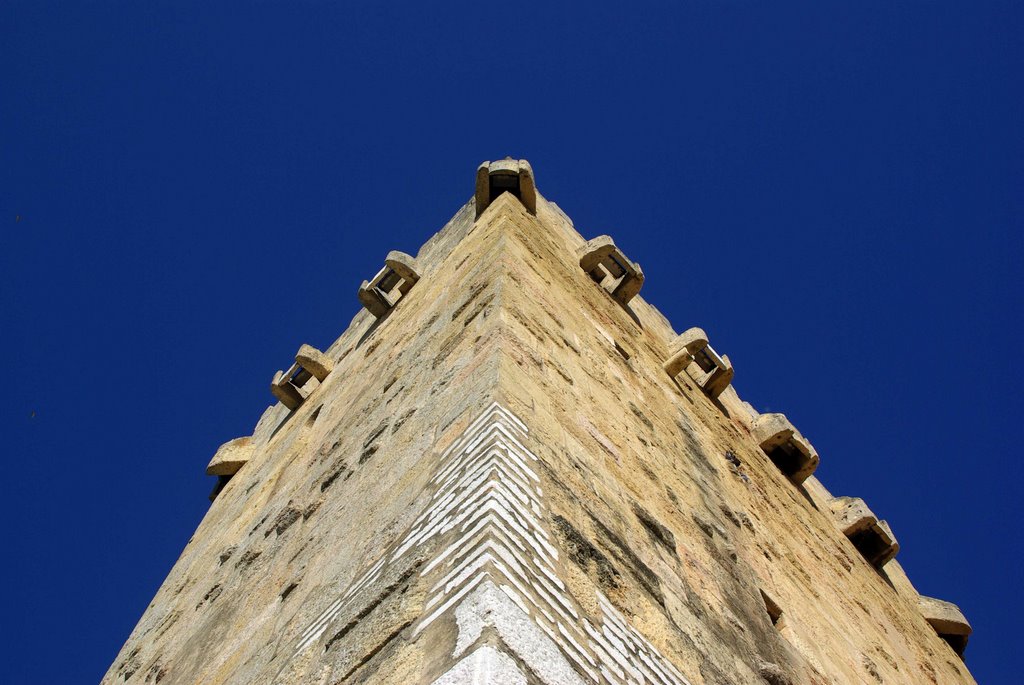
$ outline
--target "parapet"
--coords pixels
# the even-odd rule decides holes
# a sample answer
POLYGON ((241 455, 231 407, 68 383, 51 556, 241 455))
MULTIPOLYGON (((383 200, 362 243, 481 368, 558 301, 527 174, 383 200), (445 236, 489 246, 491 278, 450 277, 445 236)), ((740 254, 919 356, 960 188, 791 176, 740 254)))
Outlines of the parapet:
POLYGON ((921 595, 918 600, 918 607, 925 619, 935 630, 939 637, 949 644, 959 657, 963 657, 972 628, 960 609, 953 603, 921 595))
POLYGON ((252 436, 244 436, 232 440, 222 445, 217 451, 207 467, 206 471, 207 475, 218 476, 232 476, 240 470, 250 459, 254 450, 252 436))
POLYGON ((764 452, 781 471, 795 483, 802 484, 816 469, 820 460, 815 450, 783 414, 779 413, 760 414, 753 422, 752 436, 764 452))
POLYGON ((391 310, 401 298, 405 296, 418 281, 420 276, 416 259, 400 251, 390 251, 385 260, 385 265, 369 282, 363 281, 358 290, 358 298, 365 308, 377 318, 381 318, 391 310))
POLYGON ((295 410, 300 406, 311 391, 304 388, 313 377, 322 383, 333 369, 333 362, 320 351, 304 343, 295 356, 295 363, 285 372, 277 371, 274 375, 271 387, 272 394, 283 404, 290 409, 295 410))
POLYGON ((897 554, 899 545, 887 523, 877 518, 862 499, 851 497, 839 497, 831 499, 830 506, 836 524, 866 560, 874 566, 880 568, 897 554))
POLYGON ((536 216, 536 190, 532 168, 527 160, 516 160, 509 157, 502 160, 482 163, 477 170, 475 195, 476 217, 479 218, 495 198, 502 193, 507 192, 518 198, 529 213, 536 216))
POLYGON ((615 244, 611 237, 603 235, 588 241, 577 251, 580 267, 597 283, 606 289, 616 301, 625 306, 641 290, 644 280, 644 275, 640 265, 629 260, 615 244))
POLYGON ((696 383, 713 399, 717 399, 730 384, 734 376, 734 369, 728 357, 717 353, 709 344, 707 335, 702 329, 695 327, 689 329, 677 337, 670 346, 670 356, 663 366, 667 373, 673 378, 694 363, 699 370, 690 374, 696 383))

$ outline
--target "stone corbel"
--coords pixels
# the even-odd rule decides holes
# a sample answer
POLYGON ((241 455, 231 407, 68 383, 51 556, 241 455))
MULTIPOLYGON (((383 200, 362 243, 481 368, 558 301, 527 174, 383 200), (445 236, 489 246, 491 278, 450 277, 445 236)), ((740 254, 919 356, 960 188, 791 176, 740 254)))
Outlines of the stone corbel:
POLYGON ((625 306, 640 292, 644 281, 644 275, 640 265, 629 260, 615 244, 612 238, 605 234, 588 241, 577 251, 580 267, 597 283, 607 290, 616 301, 625 306))
POLYGON ((401 298, 405 296, 420 279, 420 274, 416 260, 409 255, 399 251, 390 251, 385 260, 385 266, 369 281, 363 281, 358 290, 358 298, 365 308, 376 318, 380 318, 389 312, 401 298))
POLYGON ((831 500, 830 507, 836 525, 870 564, 879 568, 896 556, 900 547, 891 529, 885 521, 877 518, 862 499, 851 497, 838 497, 831 500))
POLYGON ((679 335, 670 346, 670 356, 663 366, 666 372, 673 378, 693 364, 700 370, 692 375, 695 381, 710 398, 717 399, 730 384, 734 376, 734 369, 727 355, 719 355, 709 344, 707 335, 702 329, 694 327, 679 335))
POLYGON ((498 195, 507 192, 517 197, 529 213, 535 215, 537 198, 532 168, 527 160, 506 159, 490 162, 483 162, 477 169, 475 195, 476 218, 480 217, 498 195))
POLYGON ((311 390, 305 388, 311 378, 315 378, 322 383, 333 370, 334 362, 320 351, 304 343, 295 356, 295 363, 291 365, 286 372, 277 371, 274 375, 271 387, 272 394, 283 404, 291 410, 296 410, 305 400, 311 390))
POLYGON ((795 483, 800 484, 814 473, 820 461, 819 456, 811 445, 790 422, 785 415, 779 413, 761 414, 753 421, 752 436, 759 446, 780 470, 795 483))

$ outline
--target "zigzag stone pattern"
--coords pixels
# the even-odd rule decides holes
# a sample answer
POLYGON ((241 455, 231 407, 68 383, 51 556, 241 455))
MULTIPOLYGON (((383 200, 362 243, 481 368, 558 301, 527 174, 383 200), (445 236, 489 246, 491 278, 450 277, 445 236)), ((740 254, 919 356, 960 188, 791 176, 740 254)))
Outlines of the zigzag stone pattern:
POLYGON ((436 488, 429 507, 415 521, 400 541, 355 581, 302 632, 295 651, 300 652, 317 642, 339 615, 346 615, 362 589, 371 586, 388 568, 442 538, 454 538, 423 565, 419 575, 431 585, 422 616, 411 629, 413 640, 445 614, 453 610, 459 631, 455 650, 456 665, 435 682, 528 682, 517 662, 522 662, 544 683, 651 683, 681 685, 688 683, 678 670, 619 613, 607 598, 599 593, 600 628, 580 613, 579 605, 560 578, 559 553, 544 522, 546 513, 540 480, 532 466, 539 458, 523 444, 530 430, 520 418, 496 402, 483 411, 442 455, 431 485, 436 488), (477 641, 486 627, 494 630, 516 659, 477 641))

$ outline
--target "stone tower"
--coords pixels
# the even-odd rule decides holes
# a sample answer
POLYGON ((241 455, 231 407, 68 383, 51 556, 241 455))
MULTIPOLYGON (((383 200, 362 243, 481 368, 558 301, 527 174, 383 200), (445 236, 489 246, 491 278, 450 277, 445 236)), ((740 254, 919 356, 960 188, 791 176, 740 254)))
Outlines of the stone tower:
POLYGON ((107 683, 502 683, 817 684, 973 683, 961 657, 971 628, 955 605, 918 595, 894 558, 899 546, 890 527, 857 498, 832 496, 813 475, 819 458, 809 441, 781 414, 758 414, 733 391, 733 366, 698 327, 680 333, 640 295, 644 272, 605 235, 587 241, 557 205, 538 194, 529 163, 510 159, 480 165, 474 197, 415 254, 389 253, 381 270, 357 289, 363 309, 325 352, 302 344, 288 370, 274 374, 271 390, 278 401, 261 416, 252 434, 223 444, 207 468, 218 480, 211 508, 103 680, 107 683))

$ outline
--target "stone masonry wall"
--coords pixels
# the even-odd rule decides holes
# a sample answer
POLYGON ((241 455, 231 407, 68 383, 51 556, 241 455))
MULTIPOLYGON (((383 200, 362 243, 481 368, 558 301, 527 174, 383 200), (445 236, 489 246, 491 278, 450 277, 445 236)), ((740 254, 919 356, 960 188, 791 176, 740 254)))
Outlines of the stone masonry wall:
POLYGON ((510 194, 502 194, 476 219, 471 201, 417 254, 422 279, 379 321, 363 310, 326 353, 336 367, 295 412, 274 404, 261 418, 252 436, 252 457, 225 486, 108 672, 104 683, 588 683, 942 683, 973 683, 965 666, 917 611, 916 592, 894 561, 879 571, 865 561, 833 523, 825 489, 813 478, 800 487, 782 475, 749 435, 755 415, 731 390, 711 401, 684 372, 673 379, 661 368, 676 333, 662 315, 637 296, 624 308, 580 269, 575 255, 584 240, 557 206, 538 196, 536 217, 510 194))

